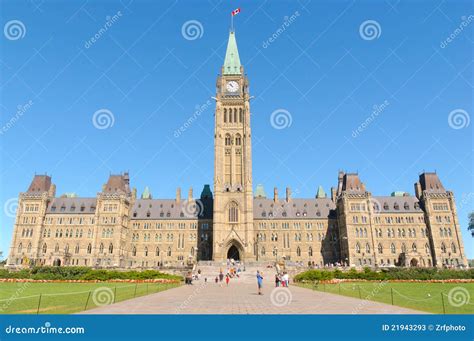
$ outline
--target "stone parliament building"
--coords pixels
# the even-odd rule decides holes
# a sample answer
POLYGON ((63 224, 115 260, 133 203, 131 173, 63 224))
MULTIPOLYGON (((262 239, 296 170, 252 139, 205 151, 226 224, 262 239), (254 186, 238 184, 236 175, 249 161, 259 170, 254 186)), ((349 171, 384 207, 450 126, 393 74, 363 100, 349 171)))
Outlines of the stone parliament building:
POLYGON ((19 194, 18 207, 7 265, 14 268, 35 265, 81 266, 121 268, 148 268, 189 265, 202 260, 223 261, 230 258, 246 262, 295 262, 317 266, 340 264, 348 266, 457 267, 467 265, 453 193, 445 189, 436 173, 422 173, 415 185, 415 196, 396 191, 389 196, 372 196, 356 173, 339 172, 336 187, 332 188, 328 197, 320 186, 314 198, 293 198, 289 187, 281 197, 275 187, 272 197, 267 197, 262 186, 258 185, 253 192, 252 173, 250 107, 249 83, 240 61, 234 32, 230 32, 224 64, 217 80, 214 144, 214 192, 206 184, 198 197, 194 197, 192 188, 185 197, 178 188, 174 199, 154 199, 147 187, 139 198, 136 189, 130 188, 129 173, 110 176, 95 198, 77 197, 74 193, 56 196, 56 188, 49 175, 35 175, 27 191, 19 194))

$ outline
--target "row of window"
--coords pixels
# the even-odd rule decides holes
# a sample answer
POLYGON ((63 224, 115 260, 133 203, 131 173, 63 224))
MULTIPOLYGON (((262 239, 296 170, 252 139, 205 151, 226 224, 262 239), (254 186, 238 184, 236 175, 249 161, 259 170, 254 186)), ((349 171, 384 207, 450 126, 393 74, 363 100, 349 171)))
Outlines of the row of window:
MULTIPOLYGON (((166 223, 158 222, 154 223, 148 222, 143 223, 143 225, 139 222, 134 222, 131 226, 135 229, 141 229, 142 227, 146 230, 151 229, 175 229, 175 223, 171 222, 166 223)), ((189 223, 189 229, 193 230, 197 230, 198 224, 195 222, 191 222, 193 223, 189 223)), ((204 230, 208 230, 209 228, 209 224, 207 223, 202 223, 201 225, 201 229, 204 230)), ((178 223, 178 229, 186 229, 186 223, 178 223)))
MULTIPOLYGON (((304 225, 304 228, 309 230, 313 228, 313 225, 316 225, 316 229, 319 230, 323 230, 327 227, 326 226, 324 222, 319 222, 315 223, 309 222, 302 223, 298 222, 293 222, 292 227, 293 225, 293 229, 300 230, 304 225)), ((267 228, 267 223, 268 222, 259 222, 258 225, 258 229, 262 230, 267 228)), ((270 222, 272 223, 268 223, 269 224, 271 229, 278 229, 280 225, 276 222, 270 222)), ((289 229, 290 227, 290 223, 286 222, 282 224, 282 229, 289 229)), ((333 225, 329 224, 329 229, 333 229, 333 225)))
MULTIPOLYGON (((267 238, 266 237, 266 233, 258 233, 257 236, 257 240, 262 242, 266 242, 267 238)), ((301 242, 302 240, 302 234, 300 233, 295 233, 294 236, 294 241, 297 242, 301 242)), ((278 241, 278 233, 272 233, 270 239, 273 243, 274 242, 278 241)), ((319 241, 323 241, 326 237, 324 233, 318 233, 317 236, 317 240, 319 241)), ((311 242, 313 241, 313 234, 311 233, 306 233, 306 241, 311 242)), ((283 234, 286 235, 290 235, 288 234, 283 234)))
POLYGON ((223 119, 224 123, 242 123, 243 121, 243 112, 242 108, 236 109, 238 108, 224 108, 223 113, 223 119))

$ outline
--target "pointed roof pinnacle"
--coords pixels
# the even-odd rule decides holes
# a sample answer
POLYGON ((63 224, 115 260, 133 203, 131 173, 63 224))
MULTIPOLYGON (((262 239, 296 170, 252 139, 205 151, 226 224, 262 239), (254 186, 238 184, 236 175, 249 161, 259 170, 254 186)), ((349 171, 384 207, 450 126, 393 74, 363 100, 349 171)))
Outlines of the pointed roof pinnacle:
POLYGON ((326 194, 322 186, 320 185, 318 188, 317 195, 316 193, 316 198, 326 198, 326 194))
POLYGON ((237 45, 235 36, 235 32, 231 30, 229 36, 227 47, 224 64, 223 69, 223 75, 241 75, 241 65, 237 45))
POLYGON ((149 186, 146 186, 143 193, 142 192, 141 199, 152 199, 152 196, 148 187, 149 186))

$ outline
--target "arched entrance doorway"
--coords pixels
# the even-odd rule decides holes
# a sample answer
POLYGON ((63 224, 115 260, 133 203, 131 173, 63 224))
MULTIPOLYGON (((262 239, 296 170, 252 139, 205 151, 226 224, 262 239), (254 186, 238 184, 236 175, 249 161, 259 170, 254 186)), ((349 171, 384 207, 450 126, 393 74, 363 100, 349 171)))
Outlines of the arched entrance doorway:
POLYGON ((61 260, 59 259, 55 259, 53 263, 53 266, 61 266, 61 260))
POLYGON ((238 259, 240 262, 240 253, 238 249, 235 245, 231 245, 231 246, 228 250, 227 255, 227 259, 232 259, 237 261, 238 259))
POLYGON ((410 265, 412 267, 417 267, 418 265, 418 260, 414 258, 412 260, 411 258, 410 265))

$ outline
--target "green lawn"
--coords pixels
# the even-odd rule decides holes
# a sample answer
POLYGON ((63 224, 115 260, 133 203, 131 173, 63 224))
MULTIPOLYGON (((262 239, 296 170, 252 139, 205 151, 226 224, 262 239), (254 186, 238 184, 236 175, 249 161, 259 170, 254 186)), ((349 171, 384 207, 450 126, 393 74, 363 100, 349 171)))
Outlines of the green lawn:
POLYGON ((339 284, 297 284, 300 286, 311 289, 321 291, 391 304, 393 299, 393 304, 395 305, 422 311, 441 314, 474 314, 474 283, 430 283, 382 282, 348 282, 339 284))
POLYGON ((117 302, 165 290, 179 286, 181 284, 141 283, 115 283, 111 282, 95 283, 37 283, 28 282, 24 283, 0 283, 0 314, 66 314, 78 312, 96 307, 103 304, 117 302))

